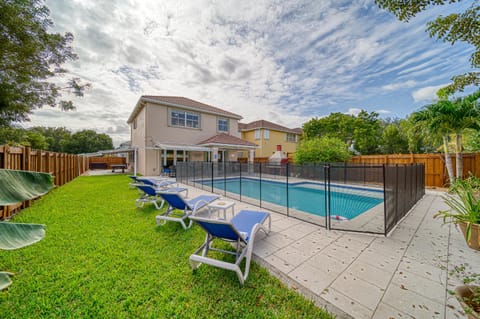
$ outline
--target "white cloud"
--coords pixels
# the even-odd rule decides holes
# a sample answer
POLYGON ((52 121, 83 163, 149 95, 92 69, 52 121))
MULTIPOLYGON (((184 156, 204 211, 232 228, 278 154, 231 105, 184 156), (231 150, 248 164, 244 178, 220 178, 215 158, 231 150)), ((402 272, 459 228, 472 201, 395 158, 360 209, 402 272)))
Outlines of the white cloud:
POLYGON ((409 80, 405 82, 401 82, 393 83, 382 86, 382 89, 388 91, 394 91, 405 88, 411 88, 417 85, 417 82, 413 80, 409 80))
POLYGON ((355 116, 359 116, 358 115, 362 110, 363 109, 355 108, 349 108, 347 112, 344 113, 346 114, 355 116))
POLYGON ((438 90, 446 85, 447 84, 443 84, 441 85, 424 87, 413 92, 412 96, 415 102, 432 102, 438 99, 437 95, 436 94, 438 90))
POLYGON ((375 112, 379 114, 385 114, 383 115, 387 114, 391 114, 392 112, 388 110, 380 109, 382 110, 376 110, 375 112))

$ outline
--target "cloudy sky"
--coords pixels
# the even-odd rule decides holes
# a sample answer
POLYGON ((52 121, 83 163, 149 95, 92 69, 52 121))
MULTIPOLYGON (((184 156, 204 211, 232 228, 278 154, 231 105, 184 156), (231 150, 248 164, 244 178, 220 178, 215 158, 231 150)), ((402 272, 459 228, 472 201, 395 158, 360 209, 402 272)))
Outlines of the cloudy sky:
POLYGON ((386 117, 403 117, 433 100, 437 88, 447 83, 452 76, 469 70, 469 57, 473 49, 460 43, 454 46, 431 39, 425 31, 427 20, 465 7, 469 4, 441 6, 423 13, 408 23, 399 22, 389 13, 380 9, 370 0, 332 0, 310 1, 292 0, 192 1, 144 0, 101 1, 93 0, 46 0, 55 24, 52 32, 72 32, 75 38, 73 45, 80 59, 66 65, 72 75, 92 84, 83 98, 73 98, 78 111, 67 112, 46 108, 36 111, 29 126, 64 126, 71 130, 91 129, 111 135, 115 145, 129 140, 129 128, 126 121, 141 95, 168 95, 188 97, 242 115, 244 122, 265 119, 290 127, 298 127, 313 117, 321 117, 333 112, 354 113, 360 109, 377 112, 386 117))

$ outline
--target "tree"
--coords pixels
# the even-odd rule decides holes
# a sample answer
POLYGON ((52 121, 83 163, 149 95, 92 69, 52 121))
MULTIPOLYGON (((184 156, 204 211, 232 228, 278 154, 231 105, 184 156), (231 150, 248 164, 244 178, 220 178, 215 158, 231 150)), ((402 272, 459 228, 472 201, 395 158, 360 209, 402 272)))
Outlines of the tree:
POLYGON ((317 137, 301 141, 299 144, 295 153, 295 163, 300 164, 330 162, 347 162, 351 157, 349 153, 347 144, 338 138, 330 137, 324 137, 320 138, 317 137))
POLYGON ((64 145, 64 151, 68 153, 78 154, 83 153, 91 153, 96 152, 100 150, 104 150, 113 149, 113 145, 112 140, 107 134, 98 134, 92 130, 83 130, 76 133, 72 134, 71 138, 64 145))
MULTIPOLYGON (((480 6, 478 0, 473 0, 468 8, 463 13, 453 13, 446 16, 439 16, 433 21, 427 22, 427 30, 430 36, 453 44, 460 41, 473 45, 475 49, 470 57, 470 61, 472 68, 480 68, 480 6)), ((447 3, 453 3, 462 1, 460 0, 414 0, 410 1, 398 0, 374 0, 379 7, 386 9, 394 14, 399 20, 407 22, 421 12, 425 10, 430 6, 443 5, 447 3)), ((468 85, 480 86, 480 72, 474 71, 465 74, 454 76, 451 84, 439 90, 438 95, 444 98, 458 91, 462 91, 468 85)))
POLYGON ((382 153, 387 154, 395 154, 408 153, 408 139, 407 134, 403 131, 399 121, 394 121, 394 122, 387 124, 383 130, 381 138, 382 143, 381 148, 382 153))
POLYGON ((480 98, 480 90, 472 94, 464 97, 458 98, 452 101, 448 101, 452 106, 448 109, 454 111, 449 115, 451 118, 451 128, 455 134, 456 138, 456 145, 455 149, 456 157, 456 177, 461 179, 463 176, 463 161, 462 152, 463 148, 462 141, 462 137, 465 129, 471 129, 480 130, 480 108, 477 100, 480 98))
POLYGON ((480 152, 480 131, 478 130, 470 129, 466 129, 464 132, 464 142, 463 144, 465 153, 466 152, 480 152))
POLYGON ((340 113, 332 113, 328 116, 321 118, 315 118, 307 122, 303 126, 303 139, 308 139, 318 137, 333 137, 341 139, 349 146, 354 143, 355 149, 362 154, 373 154, 377 152, 380 139, 380 122, 378 118, 378 114, 374 112, 369 113, 363 110, 356 116, 340 113))
POLYGON ((81 97, 84 90, 88 85, 81 85, 79 79, 70 79, 64 88, 50 81, 54 76, 63 74, 67 71, 60 66, 66 62, 77 58, 71 46, 73 36, 70 32, 63 35, 47 31, 54 24, 49 18, 49 9, 43 4, 43 0, 10 0, 8 1, 0 1, 0 126, 9 125, 13 122, 27 121, 33 110, 48 105, 53 107, 58 106, 63 110, 70 110, 75 109, 71 101, 58 101, 62 90, 68 90, 81 97))
POLYGON ((353 136, 354 116, 336 112, 338 113, 332 113, 328 116, 321 118, 314 118, 304 124, 302 128, 303 134, 303 138, 307 139, 317 137, 328 136, 337 137, 341 139, 347 143, 351 143, 353 136))
POLYGON ((362 110, 354 120, 354 149, 362 154, 377 154, 379 151, 379 147, 381 135, 381 129, 380 122, 378 118, 379 114, 374 112, 369 113, 363 110, 362 110))
POLYGON ((52 127, 34 127, 29 130, 39 133, 44 136, 46 141, 48 145, 48 149, 45 150, 56 152, 64 152, 64 145, 71 137, 71 132, 64 127, 60 127, 56 128, 52 127))
POLYGON ((454 111, 454 108, 452 104, 449 100, 441 100, 436 103, 428 105, 422 108, 422 110, 412 113, 412 121, 419 127, 424 128, 429 135, 437 135, 442 138, 445 157, 445 162, 449 178, 451 183, 455 181, 455 176, 453 172, 452 160, 451 159, 449 147, 449 135, 452 131, 452 119, 451 115, 454 111))

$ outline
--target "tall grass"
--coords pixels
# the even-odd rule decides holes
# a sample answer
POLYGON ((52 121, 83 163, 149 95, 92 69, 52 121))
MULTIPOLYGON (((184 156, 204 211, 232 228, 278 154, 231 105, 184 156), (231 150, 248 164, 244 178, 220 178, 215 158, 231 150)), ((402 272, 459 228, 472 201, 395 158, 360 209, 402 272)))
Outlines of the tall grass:
POLYGON ((48 194, 15 217, 15 221, 47 224, 46 238, 34 245, 15 251, 0 251, 0 269, 16 273, 13 284, 8 290, 0 292, 0 318, 7 318, 332 318, 329 314, 286 287, 260 267, 254 264, 244 287, 240 286, 235 273, 211 267, 202 267, 192 274, 188 261, 189 255, 203 242, 204 234, 197 225, 185 232, 178 223, 169 223, 161 227, 156 226, 155 219, 157 212, 150 204, 142 209, 135 208, 134 201, 137 197, 137 191, 128 189, 128 179, 125 175, 80 177, 48 194))

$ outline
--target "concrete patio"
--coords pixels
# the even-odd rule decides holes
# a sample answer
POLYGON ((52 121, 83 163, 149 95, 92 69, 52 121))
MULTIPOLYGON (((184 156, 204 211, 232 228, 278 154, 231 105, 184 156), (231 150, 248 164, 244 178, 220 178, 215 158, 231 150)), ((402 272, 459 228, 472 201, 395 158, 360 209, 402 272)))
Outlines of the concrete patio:
MULTIPOLYGON (((269 236, 259 235, 254 252, 256 262, 265 267, 274 275, 290 287, 341 318, 467 318, 457 300, 449 292, 459 283, 459 279, 448 274, 455 265, 468 264, 472 271, 480 273, 480 253, 468 248, 459 229, 452 225, 442 225, 442 220, 432 219, 435 212, 448 208, 442 201, 440 192, 427 191, 426 195, 421 199, 408 215, 388 237, 325 230, 324 228, 276 213, 272 212, 272 231, 269 236)), ((236 201, 235 210, 260 208, 236 201)), ((190 198, 205 192, 191 187, 190 198)))

